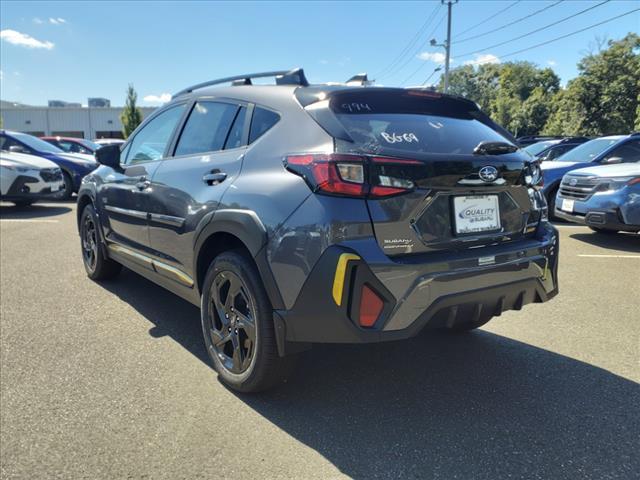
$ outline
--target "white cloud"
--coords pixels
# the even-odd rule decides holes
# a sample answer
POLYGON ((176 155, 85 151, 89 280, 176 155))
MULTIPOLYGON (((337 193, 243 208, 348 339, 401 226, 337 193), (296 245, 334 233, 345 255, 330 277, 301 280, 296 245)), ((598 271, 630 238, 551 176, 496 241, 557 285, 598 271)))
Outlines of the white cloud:
POLYGON ((474 65, 492 64, 496 64, 500 63, 500 59, 496 56, 492 54, 476 54, 475 59, 466 61, 463 63, 466 65, 474 65))
POLYGON ((329 64, 329 61, 325 59, 321 59, 320 61, 319 59, 319 63, 323 65, 325 65, 329 64))
POLYGON ((48 20, 50 24, 57 25, 59 25, 67 23, 65 19, 60 17, 55 18, 51 18, 51 16, 48 20))
POLYGON ((155 104, 161 104, 166 103, 170 101, 172 97, 171 94, 167 93, 163 93, 159 95, 148 95, 143 97, 143 101, 148 103, 155 104))
POLYGON ((23 46, 29 48, 41 48, 50 50, 54 47, 54 43, 47 41, 41 41, 34 38, 29 35, 10 29, 7 29, 0 31, 0 38, 5 41, 14 45, 23 46))
POLYGON ((33 22, 36 24, 42 24, 45 22, 41 19, 36 17, 37 18, 33 18, 33 22))
POLYGON ((551 66, 556 66, 557 64, 558 63, 554 60, 549 60, 548 59, 547 64, 551 66))
MULTIPOLYGON (((425 61, 430 61, 436 63, 440 63, 444 62, 446 57, 444 53, 438 52, 422 52, 416 56, 418 57, 418 58, 425 61)), ((453 62, 453 59, 450 59, 450 62, 453 62)))

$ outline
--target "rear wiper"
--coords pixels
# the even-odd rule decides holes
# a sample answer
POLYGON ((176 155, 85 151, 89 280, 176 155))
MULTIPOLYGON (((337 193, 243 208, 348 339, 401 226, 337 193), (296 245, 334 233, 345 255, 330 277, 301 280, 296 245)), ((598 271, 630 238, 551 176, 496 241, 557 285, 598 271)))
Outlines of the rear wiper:
POLYGON ((503 142, 481 141, 474 149, 472 153, 482 155, 497 155, 501 154, 512 153, 518 150, 518 147, 509 143, 503 142))

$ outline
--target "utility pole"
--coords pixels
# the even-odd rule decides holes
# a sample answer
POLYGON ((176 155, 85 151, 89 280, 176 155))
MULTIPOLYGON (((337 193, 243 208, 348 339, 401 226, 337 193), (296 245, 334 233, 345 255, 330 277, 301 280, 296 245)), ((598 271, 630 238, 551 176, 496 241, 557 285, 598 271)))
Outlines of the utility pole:
MULTIPOLYGON (((447 38, 445 44, 446 51, 445 66, 444 92, 447 93, 449 86, 449 74, 450 60, 451 38, 452 7, 453 1, 449 0, 445 3, 447 3, 448 11, 447 34, 447 38)), ((441 0, 441 3, 444 4, 446 0, 441 0)), ((457 0, 454 1, 457 2, 457 0)))
POLYGON ((445 60, 444 89, 444 93, 448 93, 449 83, 450 52, 451 42, 451 33, 452 11, 452 5, 458 2, 458 0, 441 0, 441 4, 447 4, 448 13, 447 26, 447 35, 446 39, 443 44, 438 44, 436 40, 433 38, 430 42, 431 46, 440 46, 445 48, 445 60))

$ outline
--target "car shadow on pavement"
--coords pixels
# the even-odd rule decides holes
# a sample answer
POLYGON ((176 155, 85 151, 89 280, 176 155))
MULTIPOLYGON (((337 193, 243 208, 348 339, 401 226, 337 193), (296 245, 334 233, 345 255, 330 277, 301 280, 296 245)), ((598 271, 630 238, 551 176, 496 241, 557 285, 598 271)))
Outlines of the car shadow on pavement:
POLYGON ((636 253, 640 253, 640 234, 632 233, 626 233, 604 234, 592 232, 593 233, 575 233, 570 235, 571 238, 599 247, 603 248, 636 253))
POLYGON ((65 214, 72 210, 69 207, 60 205, 45 205, 35 204, 30 206, 20 207, 14 206, 10 204, 0 205, 0 218, 5 219, 33 219, 51 217, 65 214))
MULTIPOLYGON (((633 478, 640 469, 638 448, 640 385, 587 363, 502 336, 481 330, 463 335, 430 332, 406 341, 367 345, 319 345, 300 355, 298 368, 288 383, 274 390, 256 395, 236 394, 239 399, 289 435, 321 454, 345 475, 356 478, 488 478, 633 478)), ((154 325, 149 332, 154 337, 170 336, 198 359, 210 365, 201 336, 199 309, 125 269, 119 281, 102 284, 136 309, 154 325)))

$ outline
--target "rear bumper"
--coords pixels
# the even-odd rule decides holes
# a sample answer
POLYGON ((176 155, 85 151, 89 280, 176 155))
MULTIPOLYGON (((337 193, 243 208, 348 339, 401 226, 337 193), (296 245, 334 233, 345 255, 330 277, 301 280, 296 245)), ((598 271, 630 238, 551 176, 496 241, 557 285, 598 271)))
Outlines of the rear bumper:
POLYGON ((280 335, 288 342, 351 343, 362 343, 404 339, 415 335, 424 328, 448 327, 486 315, 498 316, 504 311, 521 309, 525 304, 545 302, 558 293, 557 276, 558 241, 557 232, 551 225, 545 223, 540 226, 537 238, 511 244, 464 251, 422 255, 411 261, 402 263, 362 258, 356 249, 334 246, 325 251, 307 279, 292 309, 275 312, 280 335), (361 287, 365 284, 376 291, 384 301, 384 307, 373 328, 361 328, 358 323, 361 287), (334 299, 333 287, 339 257, 346 252, 361 258, 349 261, 345 272, 343 300, 339 306, 334 299))

